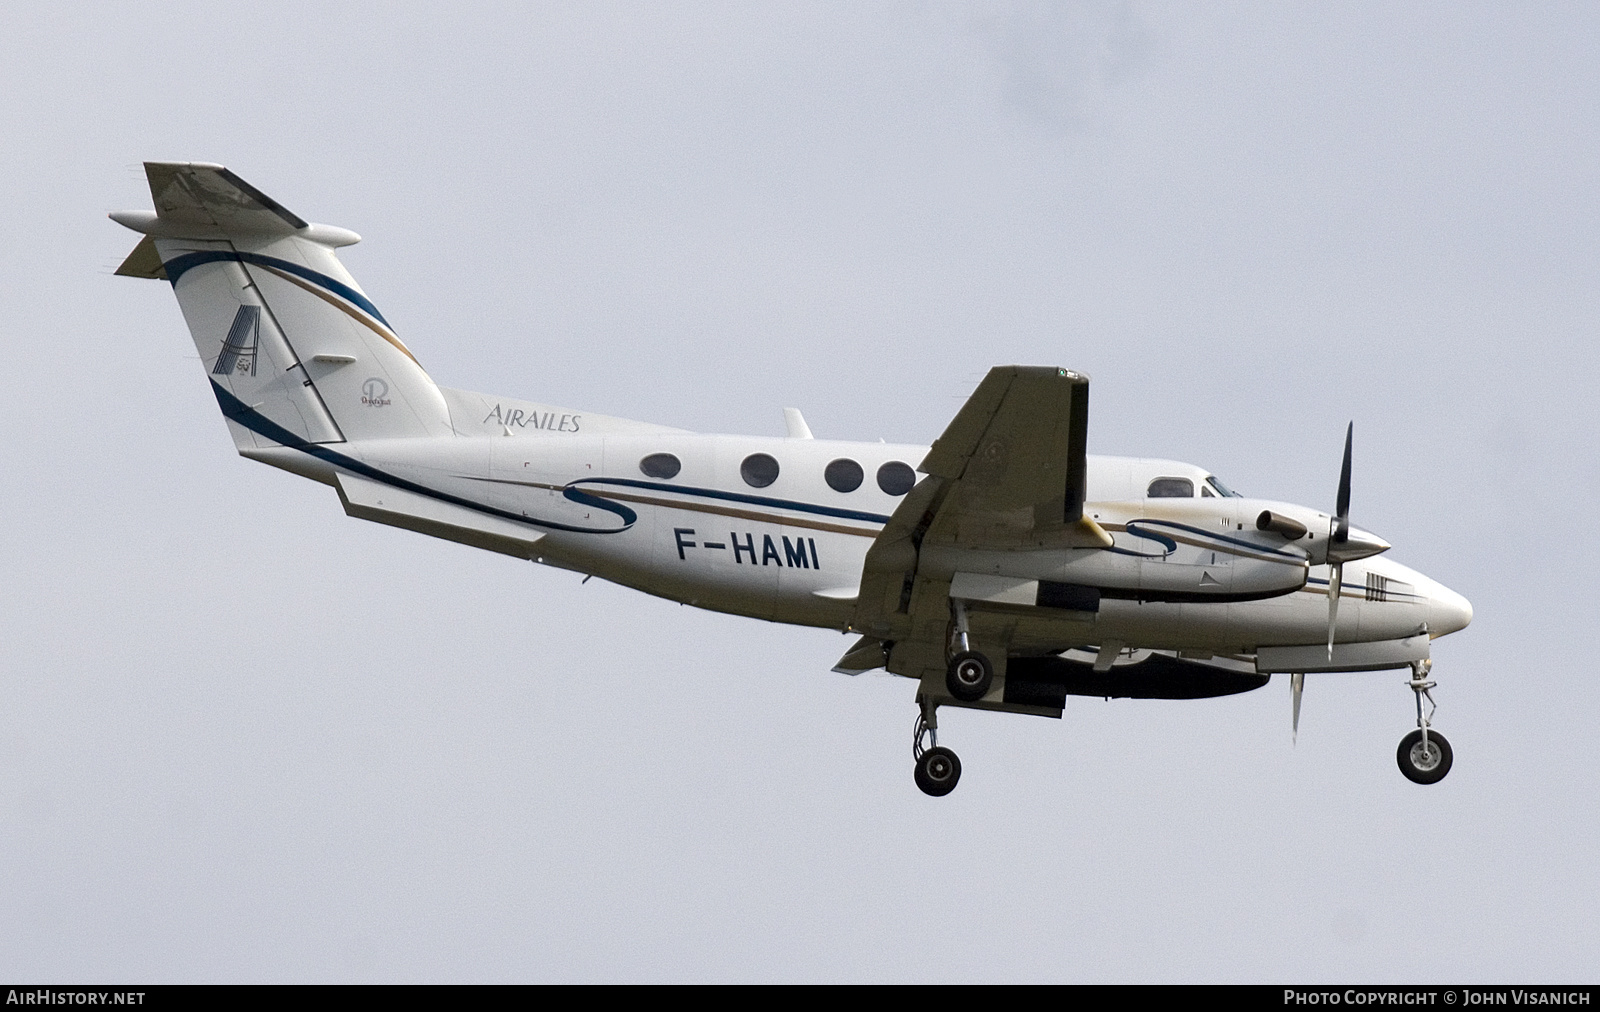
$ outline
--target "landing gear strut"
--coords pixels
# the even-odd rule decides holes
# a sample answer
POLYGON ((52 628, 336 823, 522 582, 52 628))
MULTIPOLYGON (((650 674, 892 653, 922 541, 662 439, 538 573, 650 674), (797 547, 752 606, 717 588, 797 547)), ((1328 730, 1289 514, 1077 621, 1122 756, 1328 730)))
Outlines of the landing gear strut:
POLYGON ((925 793, 935 798, 949 794, 956 786, 961 774, 960 760, 952 750, 937 745, 936 704, 923 699, 915 728, 913 750, 915 761, 914 777, 918 787, 925 793))
POLYGON ((1431 659, 1412 663, 1412 680, 1407 684, 1415 694, 1418 727, 1403 738, 1397 750, 1397 762, 1403 775, 1413 782, 1426 785, 1439 782, 1447 775, 1454 760, 1450 744, 1441 734, 1431 729, 1431 718, 1436 707, 1430 691, 1437 683, 1425 678, 1431 670, 1431 659), (1429 710, 1424 714, 1423 701, 1426 696, 1429 710))
POLYGON ((993 666, 987 656, 970 648, 967 613, 964 602, 958 599, 951 599, 953 636, 951 644, 951 655, 947 663, 946 688, 953 697, 964 702, 972 702, 980 699, 989 692, 994 680, 993 666))

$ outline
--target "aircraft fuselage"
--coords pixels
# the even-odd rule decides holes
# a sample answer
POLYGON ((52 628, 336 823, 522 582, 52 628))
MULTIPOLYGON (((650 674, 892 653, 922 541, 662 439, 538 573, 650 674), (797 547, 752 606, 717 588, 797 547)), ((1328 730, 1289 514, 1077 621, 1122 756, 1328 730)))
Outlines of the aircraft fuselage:
MULTIPOLYGON (((583 415, 530 409, 526 415, 553 419, 539 434, 341 444, 338 450, 385 474, 521 519, 543 533, 535 559, 698 607, 784 623, 850 630, 866 552, 903 497, 880 488, 875 476, 886 466, 909 470, 929 452, 924 445, 698 434, 675 431, 598 435, 561 430, 555 420, 582 427, 583 415), (756 454, 778 463, 770 484, 755 488, 744 479, 740 465, 756 454), (826 469, 839 460, 857 464, 863 480, 850 492, 829 487, 826 469), (671 478, 645 474, 640 463, 653 455, 670 455, 680 466, 671 478)), ((1113 549, 1037 549, 927 555, 926 565, 967 581, 983 575, 990 607, 1013 614, 1013 647, 1056 650, 1116 640, 1150 649, 1245 653, 1264 645, 1314 644, 1327 635, 1327 566, 1317 564, 1316 543, 1330 528, 1328 512, 1280 502, 1211 494, 1204 469, 1168 460, 1090 456, 1086 513, 1111 534, 1113 549), (1036 607, 1027 584, 1041 582, 1099 589, 1095 610, 1036 607), (1298 543, 1255 527, 1264 509, 1299 519, 1309 531, 1298 543), (1197 493, 1192 497, 1144 496, 1156 479, 1188 480, 1197 493)), ((1472 612, 1461 596, 1384 555, 1346 565, 1337 642, 1392 641, 1426 630, 1433 637, 1464 627, 1472 612)), ((248 454, 333 484, 334 467, 300 450, 286 448, 248 454)))

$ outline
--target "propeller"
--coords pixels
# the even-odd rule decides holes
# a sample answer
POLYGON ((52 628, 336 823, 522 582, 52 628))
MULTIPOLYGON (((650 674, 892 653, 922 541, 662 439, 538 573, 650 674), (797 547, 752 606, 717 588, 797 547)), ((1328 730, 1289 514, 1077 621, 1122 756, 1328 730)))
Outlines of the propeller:
POLYGON ((1292 741, 1297 742, 1298 721, 1299 719, 1304 681, 1304 672, 1296 672, 1290 674, 1290 679, 1292 699, 1292 741))
POLYGON ((1331 519, 1327 554, 1330 570, 1329 588, 1328 659, 1332 662, 1338 608, 1342 587, 1342 570, 1345 559, 1340 550, 1349 543, 1349 516, 1353 438, 1353 420, 1348 426, 1336 501, 1336 515, 1331 519))
MULTIPOLYGON (((1337 495, 1335 514, 1331 519, 1323 556, 1330 570, 1328 586, 1328 627, 1327 658, 1332 664, 1338 611, 1342 589, 1343 564, 1385 552, 1390 546, 1387 542, 1366 531, 1351 526, 1349 522, 1353 439, 1353 421, 1348 425, 1337 495)), ((1293 731, 1296 736, 1304 682, 1304 673, 1291 674, 1291 688, 1293 705, 1293 731)), ((1290 538, 1298 537, 1282 518, 1264 512, 1258 520, 1258 528, 1275 530, 1290 538)))

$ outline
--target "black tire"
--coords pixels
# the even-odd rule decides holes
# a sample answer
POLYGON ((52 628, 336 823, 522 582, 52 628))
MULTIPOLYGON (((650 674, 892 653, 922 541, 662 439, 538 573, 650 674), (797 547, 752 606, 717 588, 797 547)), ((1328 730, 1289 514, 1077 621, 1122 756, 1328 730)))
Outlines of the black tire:
POLYGON ((943 747, 936 747, 925 750, 916 763, 914 774, 917 785, 925 794, 935 797, 941 797, 953 791, 961 777, 961 764, 954 751, 943 747))
POLYGON ((963 651, 951 658, 947 666, 947 690, 956 699, 969 702, 980 699, 989 692, 993 681, 993 666, 986 656, 976 651, 963 651))
POLYGON ((1414 783, 1426 785, 1439 782, 1448 774, 1453 762, 1453 754, 1449 742, 1437 732, 1430 729, 1428 733, 1429 747, 1425 755, 1422 745, 1422 731, 1418 729, 1411 732, 1403 738, 1397 750, 1397 762, 1403 775, 1414 783))

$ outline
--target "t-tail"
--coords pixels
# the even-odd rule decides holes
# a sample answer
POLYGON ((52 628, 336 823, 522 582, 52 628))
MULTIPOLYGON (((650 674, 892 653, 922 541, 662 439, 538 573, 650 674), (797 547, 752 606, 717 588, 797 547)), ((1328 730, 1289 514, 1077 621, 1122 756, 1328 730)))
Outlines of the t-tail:
POLYGON ((112 213, 113 220, 145 235, 116 273, 170 281, 237 447, 244 453, 276 447, 451 434, 450 414, 440 390, 338 260, 335 249, 360 241, 350 230, 306 222, 222 166, 204 163, 146 162, 145 168, 156 210, 112 213))

